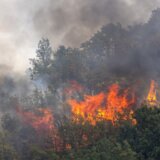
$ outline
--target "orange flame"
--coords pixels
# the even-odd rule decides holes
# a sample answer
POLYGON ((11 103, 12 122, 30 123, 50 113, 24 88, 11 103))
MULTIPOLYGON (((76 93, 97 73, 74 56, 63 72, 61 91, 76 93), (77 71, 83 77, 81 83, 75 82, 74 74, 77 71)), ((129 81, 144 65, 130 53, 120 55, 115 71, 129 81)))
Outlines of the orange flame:
POLYGON ((121 94, 120 93, 119 95, 120 89, 119 85, 115 84, 114 84, 110 86, 109 89, 108 93, 104 93, 102 92, 96 95, 85 95, 83 101, 79 102, 78 101, 74 99, 70 99, 67 103, 71 106, 71 110, 74 116, 74 118, 72 118, 76 121, 79 121, 79 117, 82 117, 85 121, 89 121, 91 124, 95 125, 97 121, 104 120, 110 120, 113 122, 117 120, 117 113, 123 113, 123 110, 129 107, 135 103, 135 100, 134 95, 130 95, 132 96, 129 98, 129 89, 124 90, 121 94))
POLYGON ((24 120, 26 122, 31 125, 34 129, 38 131, 41 130, 51 131, 55 128, 54 125, 54 119, 52 113, 50 109, 44 108, 46 109, 38 109, 38 113, 37 114, 32 112, 23 112, 21 111, 20 113, 24 120))
POLYGON ((66 94, 71 96, 72 95, 76 92, 80 92, 84 90, 84 87, 83 87, 77 82, 73 80, 71 82, 70 80, 70 85, 67 87, 66 87, 64 91, 66 94))
POLYGON ((59 136, 58 131, 54 124, 54 118, 51 109, 47 108, 40 108, 42 109, 38 109, 36 113, 31 112, 27 111, 23 111, 19 109, 18 110, 18 114, 23 118, 24 122, 28 123, 30 125, 37 131, 38 135, 41 134, 39 135, 43 134, 43 136, 48 136, 46 137, 50 138, 53 143, 55 151, 61 151, 62 145, 61 147, 62 142, 61 138, 59 136))
POLYGON ((147 102, 148 102, 150 106, 154 106, 157 105, 157 98, 156 93, 157 83, 153 80, 151 80, 149 92, 147 98, 147 102))

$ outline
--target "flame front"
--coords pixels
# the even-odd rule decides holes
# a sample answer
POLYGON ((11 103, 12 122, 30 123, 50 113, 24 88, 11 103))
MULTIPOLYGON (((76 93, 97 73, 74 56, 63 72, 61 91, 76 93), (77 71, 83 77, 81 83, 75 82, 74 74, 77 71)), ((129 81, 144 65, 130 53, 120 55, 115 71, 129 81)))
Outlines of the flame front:
POLYGON ((123 113, 123 110, 128 108, 135 103, 135 99, 133 94, 131 95, 129 93, 129 89, 123 90, 121 94, 118 92, 120 92, 120 88, 119 85, 115 84, 114 84, 109 87, 108 93, 106 93, 102 92, 96 95, 86 95, 84 96, 84 100, 80 102, 74 99, 70 99, 67 103, 71 106, 71 110, 73 114, 74 120, 78 121, 80 117, 86 121, 89 121, 92 125, 96 124, 97 121, 104 120, 109 120, 113 122, 117 120, 117 113, 123 113), (129 94, 130 95, 130 99, 129 96, 129 94))
POLYGON ((154 106, 157 105, 157 100, 156 91, 157 85, 155 81, 153 80, 151 80, 149 92, 147 98, 147 102, 148 102, 150 106, 154 106))

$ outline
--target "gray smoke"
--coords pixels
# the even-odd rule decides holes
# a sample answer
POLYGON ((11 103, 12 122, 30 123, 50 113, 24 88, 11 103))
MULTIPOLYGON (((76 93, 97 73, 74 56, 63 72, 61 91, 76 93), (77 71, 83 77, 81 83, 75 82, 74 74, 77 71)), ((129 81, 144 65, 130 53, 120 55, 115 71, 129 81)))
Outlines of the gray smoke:
POLYGON ((33 18, 33 21, 35 26, 35 30, 39 32, 40 35, 47 37, 52 40, 53 44, 57 45, 58 44, 63 44, 69 46, 76 47, 89 38, 98 30, 104 25, 110 23, 121 23, 125 27, 129 25, 137 24, 146 22, 150 16, 152 10, 153 10, 160 6, 160 1, 141 0, 143 1, 135 0, 88 0, 83 1, 79 0, 67 0, 69 1, 63 0, 59 1, 47 0, 43 6, 38 9, 33 18))
MULTIPOLYGON (((28 77, 27 76, 23 76, 20 74, 13 72, 12 68, 10 66, 0 65, 0 102, 8 101, 11 97, 15 97, 16 96, 17 98, 21 97, 26 96, 31 92, 32 86, 30 82, 28 77)), ((2 104, 1 102, 1 106, 2 108, 2 104)))
POLYGON ((0 11, 0 64, 11 66, 15 71, 22 72, 29 66, 28 59, 35 56, 35 50, 37 46, 37 42, 43 37, 48 37, 52 43, 55 48, 61 45, 65 45, 69 46, 76 47, 80 45, 80 43, 84 42, 88 39, 104 25, 113 22, 115 23, 120 22, 124 26, 140 23, 144 23, 149 17, 151 13, 151 11, 159 7, 160 7, 160 1, 158 0, 114 0, 87 0, 83 1, 79 0, 57 0, 34 0, 30 1, 22 0, 1 0, 0 3, 1 8, 0 11))
POLYGON ((88 39, 104 25, 111 23, 121 23, 124 27, 135 24, 144 23, 148 20, 150 16, 152 11, 160 6, 159 0, 149 1, 151 0, 98 0, 84 0, 86 1, 78 0, 58 0, 60 1, 52 0, 35 0, 31 1, 21 0, 13 0, 9 2, 9 0, 1 0, 0 3, 1 8, 0 13, 0 85, 1 89, 4 92, 15 94, 28 93, 28 85, 30 84, 24 75, 20 75, 29 67, 29 62, 28 58, 35 56, 35 51, 37 46, 37 42, 43 37, 48 37, 53 45, 53 47, 57 47, 60 45, 64 45, 73 47, 77 47, 88 39), (17 73, 18 70, 21 73, 17 73))

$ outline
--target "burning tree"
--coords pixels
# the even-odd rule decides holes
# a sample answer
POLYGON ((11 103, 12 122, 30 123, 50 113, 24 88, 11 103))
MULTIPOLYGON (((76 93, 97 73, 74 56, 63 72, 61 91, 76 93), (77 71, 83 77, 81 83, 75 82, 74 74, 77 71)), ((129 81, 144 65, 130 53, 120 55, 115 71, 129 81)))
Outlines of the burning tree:
POLYGON ((153 80, 151 80, 149 92, 147 98, 148 104, 151 106, 156 106, 160 104, 158 104, 157 95, 157 87, 158 87, 157 83, 153 80))
POLYGON ((17 152, 21 160, 36 159, 42 159, 49 160, 54 159, 58 160, 69 159, 97 159, 148 160, 152 159, 159 160, 160 151, 159 132, 160 134, 159 119, 160 109, 152 106, 159 106, 159 78, 160 69, 159 65, 160 61, 159 50, 160 52, 159 42, 160 38, 159 19, 159 10, 154 12, 149 21, 145 24, 124 28, 119 24, 109 24, 105 26, 90 39, 78 48, 69 48, 61 46, 53 52, 48 39, 43 39, 39 42, 37 52, 36 58, 31 59, 31 67, 30 69, 31 77, 37 85, 35 92, 27 98, 28 103, 16 103, 17 110, 2 118, 3 123, 2 127, 6 132, 12 134, 7 136, 3 142, 3 135, 0 147, 0 156, 5 159, 5 151, 12 155, 16 158, 17 152), (149 107, 140 108, 144 101, 149 107), (41 81, 42 91, 38 88, 41 81), (16 154, 13 153, 12 146, 15 148, 16 154), (7 146, 7 141, 11 142, 7 146))
MULTIPOLYGON (((74 118, 78 117, 82 117, 83 119, 88 121, 92 123, 92 124, 96 124, 96 121, 103 120, 109 120, 113 122, 115 122, 117 119, 117 113, 122 114, 124 110, 128 108, 132 113, 132 109, 131 106, 136 103, 135 102, 134 94, 131 94, 129 100, 129 89, 124 90, 120 95, 119 91, 120 89, 118 85, 116 84, 114 84, 109 87, 108 93, 103 93, 103 92, 96 95, 85 95, 84 100, 85 101, 79 102, 73 99, 69 100, 69 102, 68 102, 71 106, 71 110, 73 114, 75 117, 74 118)), ((76 122, 79 119, 75 119, 76 122)))

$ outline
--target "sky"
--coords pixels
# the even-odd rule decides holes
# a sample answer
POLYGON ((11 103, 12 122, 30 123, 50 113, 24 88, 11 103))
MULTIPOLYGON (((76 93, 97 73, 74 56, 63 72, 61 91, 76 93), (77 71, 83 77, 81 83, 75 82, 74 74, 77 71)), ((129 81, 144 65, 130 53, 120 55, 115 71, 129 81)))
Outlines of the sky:
POLYGON ((70 46, 73 47, 77 47, 83 42, 87 40, 97 31, 104 25, 110 23, 121 23, 124 27, 135 24, 144 23, 150 18, 151 12, 160 6, 160 0, 0 0, 0 74, 1 70, 5 70, 19 73, 24 74, 26 70, 29 66, 29 58, 35 57, 36 53, 35 53, 37 46, 39 40, 43 37, 49 39, 53 48, 56 49, 60 45, 70 46))

